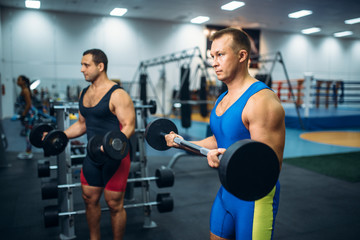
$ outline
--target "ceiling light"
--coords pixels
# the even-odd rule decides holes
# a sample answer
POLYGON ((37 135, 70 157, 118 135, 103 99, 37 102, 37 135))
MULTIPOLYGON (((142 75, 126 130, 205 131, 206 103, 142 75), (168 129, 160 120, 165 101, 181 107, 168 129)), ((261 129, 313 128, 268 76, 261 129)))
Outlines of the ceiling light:
POLYGON ((343 21, 346 23, 344 24, 353 24, 360 23, 360 17, 358 18, 356 18, 343 21))
POLYGON ((312 13, 312 11, 308 10, 302 10, 300 11, 295 12, 288 14, 289 19, 290 18, 300 18, 305 16, 313 14, 312 13))
POLYGON ((305 34, 310 34, 315 33, 321 31, 321 29, 317 27, 314 27, 310 28, 301 30, 302 33, 305 34))
POLYGON ((222 11, 223 10, 232 11, 245 5, 245 3, 240 1, 234 1, 230 2, 226 4, 221 6, 222 11))
POLYGON ((198 16, 198 17, 191 19, 191 23, 200 24, 208 21, 210 18, 206 16, 198 16))
POLYGON ((125 8, 114 8, 110 13, 111 16, 123 16, 127 11, 127 9, 125 8))
POLYGON ((354 33, 351 31, 344 31, 335 33, 334 32, 334 36, 337 37, 342 37, 351 35, 354 33))
POLYGON ((41 3, 40 1, 26 0, 25 3, 26 8, 30 8, 39 9, 41 4, 41 3))

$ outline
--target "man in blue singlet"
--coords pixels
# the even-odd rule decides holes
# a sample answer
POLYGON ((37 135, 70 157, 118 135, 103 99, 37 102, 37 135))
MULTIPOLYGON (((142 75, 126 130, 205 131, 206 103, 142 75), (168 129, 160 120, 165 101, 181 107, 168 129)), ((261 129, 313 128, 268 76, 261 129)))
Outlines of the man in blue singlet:
MULTIPOLYGON (((106 71, 108 62, 107 58, 104 52, 98 49, 91 49, 84 52, 81 62, 81 72, 84 74, 85 80, 91 84, 81 91, 79 101, 79 117, 77 121, 64 131, 69 139, 78 137, 86 133, 88 139, 95 135, 103 136, 109 131, 120 130, 129 138, 134 133, 135 127, 135 113, 133 102, 128 94, 115 83, 108 79, 106 71)), ((86 207, 86 216, 90 233, 90 239, 100 239, 100 222, 101 210, 99 200, 104 191, 104 198, 110 210, 112 229, 114 239, 122 239, 125 230, 126 220, 126 212, 124 208, 124 196, 128 175, 130 168, 130 159, 129 155, 120 161, 109 160, 105 155, 101 160, 105 163, 100 163, 100 159, 92 159, 88 154, 84 161, 80 176, 82 189, 82 194, 86 207)))
MULTIPOLYGON (((250 76, 248 69, 250 46, 250 41, 248 35, 239 29, 227 28, 214 33, 211 38, 212 44, 210 53, 213 59, 212 65, 219 80, 227 86, 228 90, 218 97, 210 117, 210 126, 214 135, 199 141, 193 141, 196 145, 211 149, 207 156, 209 166, 216 168, 219 167, 218 155, 223 154, 230 145, 241 139, 252 139, 269 145, 277 154, 281 166, 285 141, 285 125, 284 118, 285 114, 277 95, 263 83, 250 76)), ((254 201, 244 201, 237 198, 221 186, 213 204, 210 220, 210 240, 226 239, 257 240, 272 240, 275 221, 279 203, 280 185, 278 181, 273 190, 264 198, 254 201)), ((183 148, 172 141, 177 134, 171 133, 166 136, 168 146, 183 148)))

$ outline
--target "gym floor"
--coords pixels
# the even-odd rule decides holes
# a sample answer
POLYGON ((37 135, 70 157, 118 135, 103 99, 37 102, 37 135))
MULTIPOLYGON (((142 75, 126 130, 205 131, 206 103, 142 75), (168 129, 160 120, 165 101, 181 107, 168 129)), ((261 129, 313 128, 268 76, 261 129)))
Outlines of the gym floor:
MULTIPOLYGON (((280 204, 276 224, 274 239, 283 240, 318 240, 359 239, 360 233, 360 183, 352 183, 319 174, 284 163, 280 177, 281 189, 280 204)), ((157 213, 156 206, 152 208, 152 220, 157 224, 157 228, 143 229, 144 220, 142 208, 127 209, 127 222, 125 239, 160 240, 189 240, 208 239, 209 233, 209 218, 212 202, 220 185, 216 170, 209 168, 204 158, 184 155, 172 166, 175 173, 175 184, 172 188, 158 189, 153 182, 150 189, 151 198, 155 199, 156 194, 162 192, 170 192, 174 199, 174 211, 167 213, 157 213)), ((37 164, 39 160, 45 160, 40 149, 34 149, 34 160, 20 160, 16 158, 17 154, 25 149, 25 139, 19 135, 21 127, 19 123, 4 119, 3 124, 9 145, 6 152, 6 162, 1 160, 0 177, 1 190, 0 221, 1 239, 35 239, 39 240, 60 239, 60 227, 45 228, 42 216, 44 206, 56 204, 56 200, 41 200, 41 179, 37 177, 37 164), (7 162, 11 166, 4 166, 7 162)), ((359 146, 349 146, 333 143, 329 144, 299 136, 307 131, 287 128, 284 158, 359 151, 359 146)), ((173 149, 163 152, 158 152, 147 147, 147 157, 150 176, 160 165, 168 165, 175 155, 181 151, 173 149)), ((206 136, 207 127, 205 123, 193 121, 191 127, 187 129, 179 128, 179 133, 189 139, 198 139, 206 136)), ((77 239, 89 239, 85 215, 75 215, 75 232, 77 239)), ((109 212, 103 212, 101 223, 102 239, 112 239, 109 212)), ((84 209, 80 189, 74 189, 74 200, 76 209, 84 209)), ((135 188, 135 201, 140 198, 140 189, 135 188)), ((55 165, 55 157, 49 160, 55 165)), ((359 137, 350 136, 355 140, 359 137)), ((179 122, 174 120, 179 127, 179 122)))

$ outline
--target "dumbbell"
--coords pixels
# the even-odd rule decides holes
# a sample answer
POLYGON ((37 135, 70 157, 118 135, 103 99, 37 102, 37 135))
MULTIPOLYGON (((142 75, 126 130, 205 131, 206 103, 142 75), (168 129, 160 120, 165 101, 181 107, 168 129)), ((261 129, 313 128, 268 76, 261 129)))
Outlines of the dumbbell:
MULTIPOLYGON (((276 153, 266 144, 248 139, 244 139, 236 142, 226 149, 225 153, 219 156, 220 164, 218 171, 220 181, 224 188, 232 194, 240 199, 248 201, 255 201, 267 195, 274 187, 278 179, 280 171, 280 165, 276 153)), ((178 133, 176 125, 170 120, 164 118, 160 118, 154 120, 147 125, 145 132, 145 137, 148 143, 153 148, 162 151, 169 149, 164 136, 172 131, 178 133)), ((205 157, 210 150, 189 142, 176 136, 173 142, 197 152, 205 157)))
MULTIPOLYGON (((158 188, 162 188, 171 187, 174 185, 174 175, 173 171, 169 168, 163 166, 160 168, 156 169, 154 177, 135 178, 129 179, 128 179, 127 183, 134 182, 151 181, 155 181, 158 188)), ((42 198, 43 200, 48 199, 54 199, 58 197, 58 189, 65 189, 79 187, 82 185, 79 183, 69 184, 57 185, 57 180, 55 179, 51 179, 48 181, 43 181, 41 184, 41 192, 42 198)))
POLYGON ((32 145, 38 148, 43 148, 44 150, 44 155, 47 156, 55 156, 59 154, 64 151, 66 147, 69 140, 64 132, 54 129, 54 127, 48 124, 39 124, 35 126, 34 126, 30 133, 30 137, 29 138, 32 145), (43 140, 43 135, 46 131, 48 133, 43 140))
MULTIPOLYGON (((157 206, 158 211, 161 213, 168 212, 172 211, 174 206, 173 199, 170 195, 169 193, 159 193, 161 194, 157 194, 156 201, 143 203, 128 204, 123 206, 125 209, 130 208, 142 207, 151 206, 157 206)), ((49 206, 44 207, 44 214, 43 212, 45 227, 49 227, 58 226, 59 222, 59 217, 65 216, 69 216, 81 214, 85 214, 85 210, 81 210, 68 212, 59 212, 59 209, 57 205, 53 205, 49 206)), ((109 211, 109 208, 102 208, 101 211, 109 211)))
POLYGON ((128 154, 129 150, 129 142, 126 136, 120 131, 116 130, 117 131, 111 131, 107 132, 104 136, 96 135, 92 136, 89 140, 87 146, 87 151, 92 160, 100 164, 104 164, 104 156, 106 156, 113 160, 117 161, 121 161, 128 154), (102 145, 104 152, 100 150, 102 145))
MULTIPOLYGON (((50 176, 50 170, 55 170, 57 169, 57 165, 50 165, 50 162, 48 161, 39 161, 38 163, 38 167, 37 169, 39 178, 48 177, 50 176)), ((71 158, 71 165, 73 166, 82 164, 86 156, 85 154, 81 155, 73 155, 69 158, 71 158)))

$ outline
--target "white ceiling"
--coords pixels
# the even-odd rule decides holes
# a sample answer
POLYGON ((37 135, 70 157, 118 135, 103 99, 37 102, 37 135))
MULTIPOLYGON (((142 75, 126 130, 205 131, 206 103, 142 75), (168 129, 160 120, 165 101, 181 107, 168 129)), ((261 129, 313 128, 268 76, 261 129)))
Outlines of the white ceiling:
MULTIPOLYGON (((344 24, 344 20, 360 17, 360 0, 243 0, 247 5, 231 12, 221 10, 220 6, 232 0, 41 0, 41 10, 46 10, 87 14, 108 15, 113 8, 118 7, 128 8, 128 12, 122 17, 127 18, 132 18, 151 19, 189 23, 189 20, 200 15, 210 17, 210 21, 203 23, 209 25, 232 26, 239 26, 245 28, 251 28, 266 29, 287 32, 295 32, 300 33, 301 29, 312 27, 320 27, 322 31, 312 35, 331 35, 336 32, 348 30, 355 32, 350 38, 360 38, 360 23, 351 25, 344 24), (292 19, 288 18, 288 14, 303 9, 314 11, 312 15, 298 19, 292 19)), ((25 8, 24 0, 0 0, 0 6, 5 7, 25 8)))

